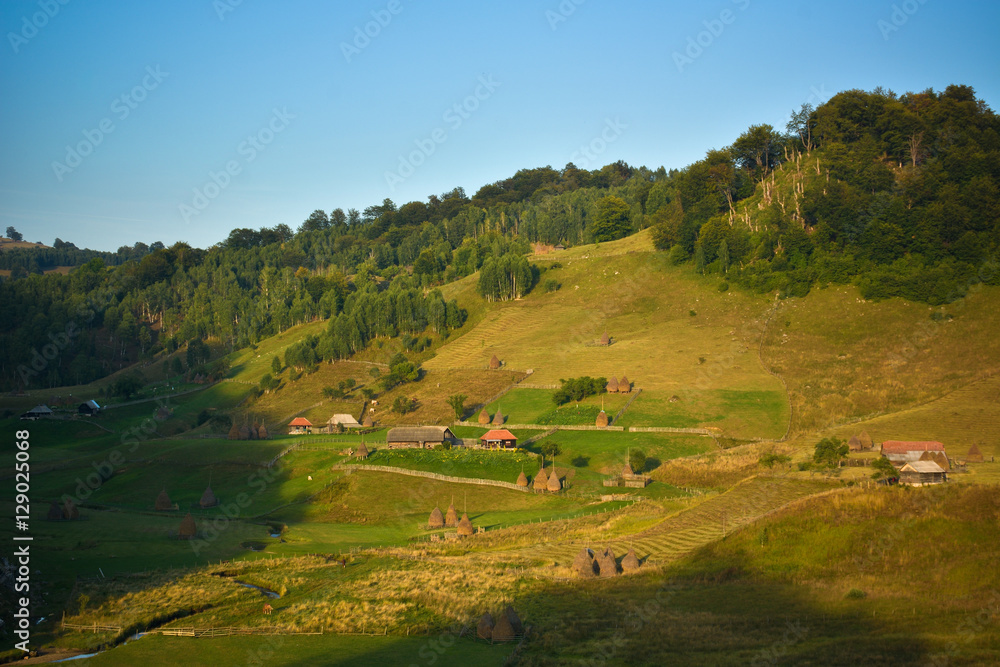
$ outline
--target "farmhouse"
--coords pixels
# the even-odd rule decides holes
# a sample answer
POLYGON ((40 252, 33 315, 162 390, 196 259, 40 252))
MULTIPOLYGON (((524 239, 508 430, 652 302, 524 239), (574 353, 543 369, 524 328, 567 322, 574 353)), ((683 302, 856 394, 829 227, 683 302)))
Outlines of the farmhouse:
MULTIPOLYGON (((288 426, 289 430, 289 435, 311 434, 312 432, 313 424, 308 420, 302 417, 297 417, 290 422, 288 426)), ((239 438, 243 440, 248 438, 239 438)))
POLYGON ((78 414, 86 416, 92 416, 97 414, 101 408, 94 400, 89 400, 82 403, 78 406, 78 414))
POLYGON ((480 446, 486 449, 516 449, 517 443, 516 437, 509 431, 505 429, 495 429, 489 431, 480 437, 480 446))
POLYGON ((947 473, 935 461, 917 461, 904 464, 900 470, 900 476, 899 483, 912 486, 919 486, 944 483, 947 481, 947 473))
POLYGON ((338 427, 349 428, 362 428, 362 424, 357 421, 352 415, 346 414, 335 414, 327 421, 326 430, 327 433, 334 433, 338 431, 338 427))
POLYGON ((943 443, 933 441, 905 441, 887 440, 882 443, 880 453, 897 467, 909 462, 917 462, 926 451, 946 453, 943 443))
POLYGON ((387 434, 387 445, 388 449, 407 448, 431 448, 436 445, 447 443, 460 443, 449 428, 441 426, 421 426, 419 427, 398 427, 390 429, 387 434))
POLYGON ((21 415, 20 419, 25 420, 34 420, 47 417, 52 417, 54 413, 52 409, 43 404, 35 407, 21 415))

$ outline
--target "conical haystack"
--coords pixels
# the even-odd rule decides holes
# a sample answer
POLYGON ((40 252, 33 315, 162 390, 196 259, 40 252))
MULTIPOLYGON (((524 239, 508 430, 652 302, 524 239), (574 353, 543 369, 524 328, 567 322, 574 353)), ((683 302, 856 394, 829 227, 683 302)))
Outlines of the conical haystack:
POLYGON ((365 428, 371 428, 374 426, 374 422, 370 414, 369 414, 364 417, 363 426, 365 428))
POLYGON ((257 440, 258 438, 257 424, 251 424, 249 427, 249 440, 257 440))
POLYGON ((503 415, 501 409, 500 411, 499 407, 492 421, 492 425, 498 426, 503 425, 505 419, 503 415))
POLYGON ((621 565, 623 572, 629 572, 637 570, 641 567, 641 563, 634 551, 634 549, 630 549, 624 558, 622 560, 621 565))
POLYGON ((631 383, 627 377, 623 376, 618 383, 618 389, 619 393, 630 393, 631 389, 631 383))
POLYGON ((263 440, 264 439, 269 439, 269 433, 265 425, 263 423, 258 426, 258 438, 263 440))
POLYGON ((364 442, 362 442, 356 451, 355 456, 360 459, 367 459, 370 454, 369 450, 364 442))
POLYGON ((489 364, 489 368, 495 370, 501 368, 501 362, 498 357, 494 354, 491 358, 489 364))
POLYGON ((874 445, 872 437, 866 431, 862 431, 859 437, 862 447, 862 451, 868 451, 872 450, 874 445))
POLYGON ((599 427, 604 427, 608 426, 609 422, 608 414, 602 409, 599 413, 594 424, 599 427))
POLYGON ((593 554, 589 548, 584 548, 577 555, 573 563, 573 570, 580 576, 584 578, 592 578, 596 576, 595 565, 593 554))
POLYGON ((194 520, 191 514, 189 512, 182 521, 177 534, 179 539, 193 539, 197 533, 197 528, 194 520))
POLYGON ((478 416, 478 423, 484 426, 489 424, 491 420, 488 412, 485 407, 481 411, 478 416))
POLYGON ((63 509, 58 502, 52 502, 48 511, 47 519, 51 521, 59 521, 63 519, 63 509))
POLYGON ((617 378, 612 377, 606 386, 606 391, 609 393, 617 393, 619 389, 618 382, 617 378))
POLYGON ((514 631, 515 635, 524 635, 524 627, 520 618, 511 605, 508 605, 502 614, 506 617, 514 631))
POLYGON ((553 492, 557 492, 561 490, 562 486, 559 476, 554 466, 548 478, 546 487, 548 491, 553 492))
POLYGON ((444 528, 444 517, 441 511, 438 507, 434 507, 428 520, 428 528, 435 529, 444 528))
POLYGON ((67 520, 75 520, 79 518, 79 511, 73 500, 67 498, 64 503, 62 514, 63 518, 67 520))
POLYGON ((974 443, 969 450, 966 458, 967 462, 973 462, 980 463, 984 462, 984 457, 978 445, 974 443))
POLYGON ((239 440, 250 440, 250 431, 247 425, 242 425, 239 430, 239 440))
POLYGON ((533 484, 533 488, 537 490, 546 490, 548 482, 548 474, 543 467, 535 476, 533 484))
POLYGON ((634 475, 634 471, 630 464, 631 463, 626 463, 622 470, 622 476, 630 476, 634 475))
POLYGON ((484 613, 479 622, 477 628, 477 634, 478 638, 486 640, 492 640, 495 623, 490 613, 484 613))
POLYGON ((849 450, 853 452, 862 451, 862 444, 860 438, 856 435, 852 436, 848 442, 849 450))
POLYGON ((602 335, 601 339, 600 340, 600 344, 603 346, 608 346, 610 343, 610 338, 607 332, 605 331, 602 335))
POLYGON ((472 523, 467 514, 463 513, 462 517, 457 525, 457 533, 461 536, 470 536, 474 534, 474 528, 472 523))
POLYGON ((209 508, 218 505, 218 501, 211 488, 209 485, 204 492, 199 502, 200 508, 209 508))
POLYGON ((228 436, 228 440, 236 440, 240 439, 240 432, 238 428, 234 422, 229 431, 228 436))
POLYGON ((516 481, 516 486, 527 488, 528 486, 528 480, 526 476, 523 471, 521 471, 516 481))
POLYGON ((613 552, 610 548, 606 548, 597 558, 597 563, 599 570, 599 576, 605 578, 617 576, 618 570, 616 560, 613 552))
POLYGON ((950 463, 949 459, 945 453, 939 451, 934 454, 933 460, 946 472, 951 470, 950 463))
POLYGON ((445 517, 445 527, 456 527, 458 520, 457 512, 455 507, 453 503, 448 507, 445 517))
POLYGON ((515 636, 515 631, 510 621, 505 613, 500 613, 496 619, 496 623, 493 629, 492 638, 493 642, 504 642, 514 640, 515 636))
POLYGON ((173 504, 164 488, 155 500, 154 509, 158 511, 168 511, 173 509, 173 504))

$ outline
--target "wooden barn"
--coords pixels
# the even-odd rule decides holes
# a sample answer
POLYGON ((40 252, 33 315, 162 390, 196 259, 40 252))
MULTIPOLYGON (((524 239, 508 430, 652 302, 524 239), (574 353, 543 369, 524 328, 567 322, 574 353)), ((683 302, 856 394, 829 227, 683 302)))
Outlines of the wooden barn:
POLYGON ((939 465, 933 461, 926 460, 905 463, 900 470, 900 474, 899 483, 912 486, 920 486, 944 483, 947 482, 947 472, 939 465))
POLYGON ((78 414, 86 416, 95 416, 102 408, 93 400, 89 400, 82 403, 78 406, 78 414))
MULTIPOLYGON (((313 424, 308 420, 302 417, 297 417, 290 422, 288 426, 288 431, 289 435, 311 434, 312 432, 313 424)), ((247 438, 239 438, 242 439, 249 439, 247 438)))
POLYGON ((54 413, 53 410, 46 405, 39 405, 24 413, 19 418, 23 420, 35 420, 41 418, 53 417, 54 413))
POLYGON ((335 414, 328 419, 324 432, 331 433, 335 433, 339 432, 339 427, 346 429, 357 429, 362 428, 362 424, 357 421, 351 414, 335 414))
POLYGON ((398 427, 390 429, 387 434, 387 445, 388 449, 409 448, 416 448, 425 449, 446 443, 455 444, 460 442, 450 430, 449 428, 441 426, 410 426, 408 427, 398 427))
POLYGON ((495 449, 499 450, 508 449, 516 449, 517 445, 517 439, 511 432, 505 429, 495 429, 487 432, 480 437, 480 444, 483 449, 495 449))
POLYGON ((887 440, 882 443, 880 453, 898 467, 907 463, 919 461, 922 455, 929 451, 933 453, 938 452, 946 455, 943 443, 935 441, 905 441, 887 440))

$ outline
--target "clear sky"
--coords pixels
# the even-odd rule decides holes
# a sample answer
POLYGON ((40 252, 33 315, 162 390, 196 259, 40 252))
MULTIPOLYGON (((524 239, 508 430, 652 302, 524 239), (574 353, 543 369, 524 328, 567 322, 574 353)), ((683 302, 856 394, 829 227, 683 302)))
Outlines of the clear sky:
POLYGON ((575 165, 592 169, 620 159, 636 166, 680 168, 731 142, 751 124, 767 122, 782 130, 790 112, 806 101, 818 104, 842 89, 886 87, 898 93, 967 84, 996 111, 1000 102, 1000 3, 959 0, 853 0, 826 2, 744 0, 617 2, 594 0, 476 2, 393 0, 350 2, 237 0, 111 1, 93 0, 2 0, 0 15, 0 231, 13 224, 28 240, 51 244, 55 238, 106 251, 138 241, 187 242, 202 248, 223 240, 233 227, 299 226, 314 209, 364 208, 387 197, 400 204, 463 186, 470 196, 481 186, 530 167, 575 165))

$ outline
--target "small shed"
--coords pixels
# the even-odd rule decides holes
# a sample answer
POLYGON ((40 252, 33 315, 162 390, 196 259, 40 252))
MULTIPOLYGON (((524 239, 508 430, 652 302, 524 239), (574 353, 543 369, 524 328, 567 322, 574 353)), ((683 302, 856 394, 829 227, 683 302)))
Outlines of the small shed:
POLYGON ((944 483, 947 481, 947 474, 935 461, 915 461, 904 464, 900 470, 900 474, 899 483, 912 486, 920 486, 944 483))
POLYGON ((498 357, 494 354, 491 358, 489 364, 489 368, 493 370, 501 369, 502 364, 498 357))
POLYGON ((102 408, 93 400, 89 400, 82 403, 78 406, 78 414, 86 416, 95 416, 102 408))
POLYGON ((484 426, 489 424, 491 420, 490 416, 488 412, 485 407, 481 411, 478 416, 478 423, 484 426))
POLYGON ((516 449, 517 445, 517 439, 511 432, 505 429, 495 429, 487 432, 480 437, 480 445, 486 449, 495 449, 499 450, 508 449, 516 449))
POLYGON ((554 246, 554 250, 555 250, 559 251, 567 249, 565 245, 561 243, 559 243, 554 246))
POLYGON ((387 445, 388 449, 405 448, 417 448, 424 449, 447 443, 454 443, 457 439, 449 428, 441 426, 411 426, 407 427, 398 427, 390 429, 387 434, 387 445))
POLYGON ((297 417, 290 422, 288 426, 288 431, 289 435, 294 435, 311 434, 312 432, 313 425, 309 420, 302 417, 297 417))

